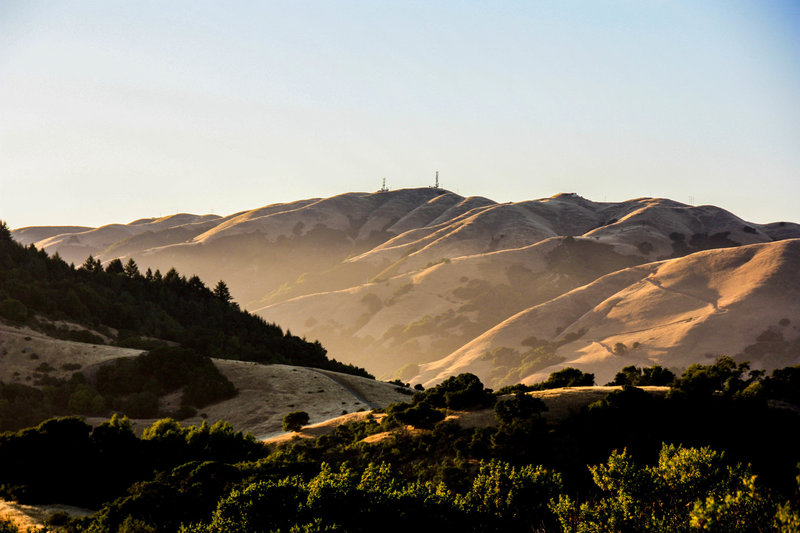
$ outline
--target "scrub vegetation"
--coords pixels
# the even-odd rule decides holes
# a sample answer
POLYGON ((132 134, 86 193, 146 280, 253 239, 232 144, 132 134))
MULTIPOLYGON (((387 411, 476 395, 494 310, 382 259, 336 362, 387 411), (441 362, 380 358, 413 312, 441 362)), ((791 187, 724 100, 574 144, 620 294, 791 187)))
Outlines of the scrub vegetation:
MULTIPOLYGON (((797 465, 800 460, 800 437, 793 430, 800 420, 796 406, 800 387, 800 367, 784 368, 767 377, 725 357, 710 365, 695 365, 673 379, 669 393, 659 397, 627 383, 604 398, 560 421, 544 420, 545 403, 521 390, 492 392, 472 374, 457 375, 430 389, 416 392, 407 403, 390 405, 382 418, 370 416, 315 439, 294 439, 278 446, 260 443, 223 423, 185 427, 170 419, 159 420, 137 437, 127 419, 117 415, 94 429, 77 418, 50 419, 36 427, 0 435, 0 461, 7 466, 0 474, 0 494, 26 502, 56 501, 100 509, 94 516, 69 520, 61 529, 74 532, 127 531, 235 532, 420 530, 507 531, 797 531, 799 520, 797 465), (467 428, 445 418, 449 413, 493 409, 497 425, 467 428)), ((626 368, 615 381, 635 381, 645 375, 662 379, 663 368, 626 368)), ((589 375, 563 371, 542 383, 557 384, 572 379, 587 381, 589 375)))

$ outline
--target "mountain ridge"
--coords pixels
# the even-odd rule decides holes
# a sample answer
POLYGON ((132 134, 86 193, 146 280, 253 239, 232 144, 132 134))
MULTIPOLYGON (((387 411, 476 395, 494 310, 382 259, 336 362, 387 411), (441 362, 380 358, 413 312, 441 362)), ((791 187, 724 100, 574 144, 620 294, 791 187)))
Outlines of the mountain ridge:
MULTIPOLYGON (((165 269, 173 266, 208 281, 225 278, 234 297, 245 307, 306 337, 319 339, 336 358, 365 367, 384 376, 431 384, 456 368, 484 368, 478 374, 496 386, 515 376, 525 380, 571 361, 588 368, 615 348, 602 338, 591 348, 563 340, 565 334, 577 335, 581 328, 536 336, 552 353, 538 355, 539 363, 525 362, 516 372, 559 360, 534 372, 498 375, 499 361, 514 360, 513 350, 540 351, 546 348, 516 344, 511 353, 502 352, 505 345, 477 342, 488 350, 484 364, 466 364, 433 374, 434 362, 444 361, 519 313, 549 302, 611 274, 644 265, 688 257, 705 250, 734 249, 800 237, 800 225, 786 221, 754 225, 716 206, 691 206, 668 199, 638 198, 621 202, 595 202, 570 193, 512 203, 498 203, 484 197, 464 197, 445 190, 428 187, 373 193, 351 193, 270 205, 229 215, 184 215, 140 220, 125 226, 109 225, 82 232, 57 234, 58 228, 22 228, 11 233, 23 241, 46 235, 34 245, 69 260, 80 261, 77 254, 93 253, 102 260, 134 258, 142 266, 165 269)), ((676 347, 698 334, 673 326, 676 347)), ((721 258, 716 264, 702 266, 733 272, 721 258)), ((760 333, 775 325, 756 318, 760 333)), ((738 348, 735 353, 759 342, 754 337, 738 348)), ((700 263, 686 262, 683 268, 699 268, 700 263)), ((776 284, 767 278, 753 283, 776 284)), ((666 306, 668 299, 662 295, 659 305, 666 306)), ((673 293, 670 301, 682 298, 673 293)))

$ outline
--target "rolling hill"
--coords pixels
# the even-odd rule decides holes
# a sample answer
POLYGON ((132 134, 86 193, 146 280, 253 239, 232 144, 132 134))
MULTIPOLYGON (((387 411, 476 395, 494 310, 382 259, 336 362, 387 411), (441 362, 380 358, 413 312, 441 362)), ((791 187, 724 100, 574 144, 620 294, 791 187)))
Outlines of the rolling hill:
MULTIPOLYGON (((392 402, 405 401, 410 397, 396 385, 365 378, 320 369, 279 364, 262 365, 253 362, 212 359, 214 366, 236 386, 238 393, 235 397, 206 406, 196 415, 182 420, 182 424, 212 424, 219 421, 228 422, 239 431, 250 432, 259 439, 283 433, 281 420, 288 412, 301 410, 309 413, 311 423, 317 423, 343 414, 385 406, 392 402)), ((0 351, 3 355, 0 367, 0 382, 7 384, 19 384, 45 388, 50 383, 47 379, 68 379, 76 371, 90 377, 103 365, 118 359, 135 357, 143 351, 102 344, 83 343, 55 338, 23 326, 16 326, 0 321, 0 351)), ((160 398, 160 410, 173 412, 179 404, 179 393, 174 393, 160 398)), ((141 430, 158 419, 132 419, 134 427, 141 430)), ((98 426, 109 417, 86 417, 88 422, 98 426)))
POLYGON ((79 263, 90 253, 104 261, 133 258, 142 268, 163 269, 174 267, 209 282, 224 278, 241 306, 300 335, 320 341, 336 359, 361 366, 382 377, 429 384, 463 370, 473 371, 493 386, 534 379, 569 364, 594 371, 600 381, 629 361, 679 367, 723 353, 744 357, 768 369, 798 361, 797 279, 781 272, 797 271, 796 250, 800 225, 789 222, 753 224, 715 206, 690 206, 666 199, 641 198, 620 202, 594 202, 571 193, 529 201, 500 204, 483 197, 463 197, 442 189, 420 188, 374 193, 352 193, 267 206, 222 217, 185 214, 93 228, 22 228, 11 232, 15 239, 79 263))

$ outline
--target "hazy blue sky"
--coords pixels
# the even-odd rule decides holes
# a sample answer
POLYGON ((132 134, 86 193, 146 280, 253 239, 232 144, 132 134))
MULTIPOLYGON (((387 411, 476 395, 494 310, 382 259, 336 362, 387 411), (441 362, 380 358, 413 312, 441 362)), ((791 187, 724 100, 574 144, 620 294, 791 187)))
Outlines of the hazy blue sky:
POLYGON ((570 191, 601 202, 651 195, 718 205, 754 222, 800 219, 800 1, 754 1, 448 1, 210 2, 196 1, 0 1, 0 217, 14 227, 59 224, 97 225, 181 212, 226 214, 275 202, 378 189, 384 176, 391 188, 430 185, 437 169, 444 187, 464 195, 482 195, 498 201, 519 201, 570 191))

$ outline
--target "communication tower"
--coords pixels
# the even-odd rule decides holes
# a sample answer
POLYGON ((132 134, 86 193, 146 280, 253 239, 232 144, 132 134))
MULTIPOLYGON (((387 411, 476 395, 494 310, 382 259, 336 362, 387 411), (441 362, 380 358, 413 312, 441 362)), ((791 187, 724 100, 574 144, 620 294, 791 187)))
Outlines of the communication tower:
POLYGON ((386 180, 384 177, 382 180, 382 185, 380 189, 379 188, 379 192, 388 192, 388 189, 386 185, 386 180))

